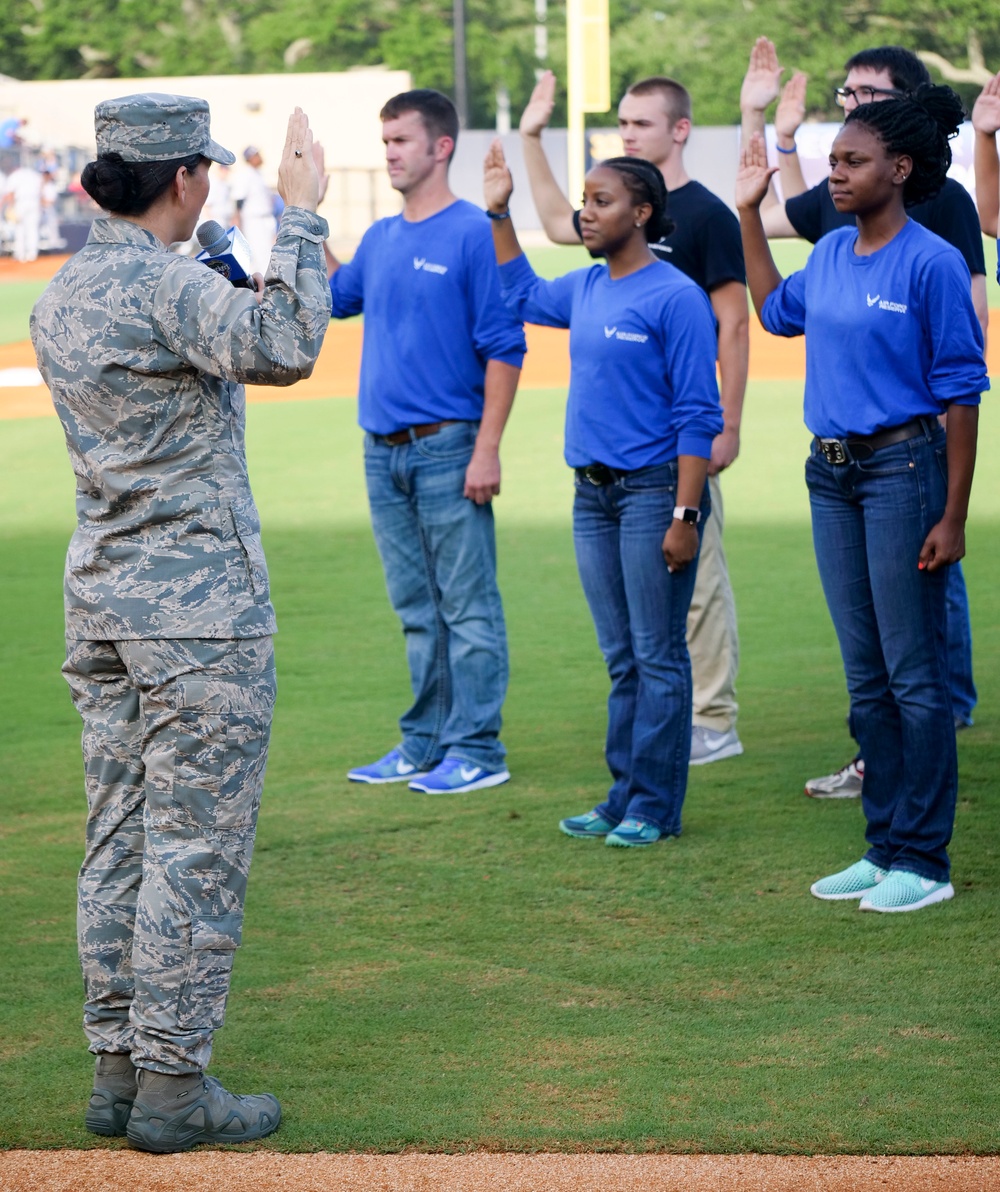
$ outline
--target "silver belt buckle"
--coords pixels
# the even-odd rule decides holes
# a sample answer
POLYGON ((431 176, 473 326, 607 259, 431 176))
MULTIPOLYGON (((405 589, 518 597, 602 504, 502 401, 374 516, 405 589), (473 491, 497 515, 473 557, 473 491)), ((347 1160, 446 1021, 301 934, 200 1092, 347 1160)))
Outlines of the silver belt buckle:
POLYGON ((827 462, 834 465, 839 465, 848 462, 848 457, 842 441, 838 439, 832 439, 818 438, 818 442, 820 450, 827 462))

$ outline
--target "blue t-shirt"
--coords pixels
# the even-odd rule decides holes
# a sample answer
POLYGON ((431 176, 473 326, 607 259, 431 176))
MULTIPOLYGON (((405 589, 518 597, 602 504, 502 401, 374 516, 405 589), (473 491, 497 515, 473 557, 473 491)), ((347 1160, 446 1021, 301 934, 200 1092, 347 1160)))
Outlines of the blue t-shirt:
POLYGON ((366 431, 385 435, 407 427, 444 420, 476 421, 482 414, 486 363, 494 359, 520 368, 525 350, 523 328, 502 303, 490 225, 483 211, 464 200, 459 200, 425 220, 409 222, 400 215, 378 221, 366 232, 352 261, 340 267, 330 280, 333 317, 341 318, 365 312, 359 391, 359 422, 366 431))
POLYGON ((673 266, 656 261, 623 278, 612 280, 606 264, 596 264, 550 282, 537 278, 523 254, 499 269, 504 299, 516 316, 527 322, 570 329, 570 381, 565 430, 565 460, 573 468, 600 463, 626 472, 663 463, 681 454, 709 458, 713 439, 723 427, 715 369, 716 339, 713 313, 705 292, 673 266))
POLYGON ((869 256, 855 255, 856 228, 842 228, 821 237, 803 269, 784 280, 766 299, 760 320, 768 331, 786 337, 806 334, 805 424, 814 435, 833 438, 866 435, 902 424, 918 416, 943 414, 949 404, 976 405, 989 384, 983 357, 984 338, 971 301, 969 271, 958 250, 910 219, 886 246, 869 256))

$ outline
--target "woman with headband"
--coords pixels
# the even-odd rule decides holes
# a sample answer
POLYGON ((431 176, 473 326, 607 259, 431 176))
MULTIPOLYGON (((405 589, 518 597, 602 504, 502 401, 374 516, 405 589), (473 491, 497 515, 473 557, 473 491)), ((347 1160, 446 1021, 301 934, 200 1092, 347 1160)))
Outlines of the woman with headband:
POLYGON ((611 680, 605 756, 613 780, 606 798, 589 812, 561 820, 560 830, 573 837, 603 840, 609 846, 640 847, 680 834, 690 752, 692 684, 685 629, 704 519, 709 515, 706 475, 712 442, 723 426, 715 369, 716 343, 714 319, 706 293, 676 269, 657 260, 648 246, 670 231, 666 190, 660 171, 642 159, 623 157, 601 162, 587 173, 579 228, 585 247, 602 262, 550 282, 537 277, 520 249, 508 212, 513 186, 498 140, 485 159, 485 194, 506 303, 524 321, 570 329, 571 374, 565 428, 565 459, 575 472, 574 541, 579 573, 611 680))

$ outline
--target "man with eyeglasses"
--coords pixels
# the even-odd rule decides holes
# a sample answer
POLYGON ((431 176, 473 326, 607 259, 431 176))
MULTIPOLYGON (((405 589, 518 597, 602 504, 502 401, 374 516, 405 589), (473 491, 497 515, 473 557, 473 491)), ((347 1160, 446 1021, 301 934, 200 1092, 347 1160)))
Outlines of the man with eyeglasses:
MULTIPOLYGON (((836 212, 826 179, 807 189, 796 151, 795 135, 804 118, 806 76, 796 71, 782 90, 779 82, 783 73, 773 42, 761 36, 754 45, 740 95, 743 143, 747 143, 754 132, 764 133, 766 109, 780 95, 774 121, 783 202, 771 190, 760 211, 768 238, 801 237, 814 244, 829 231, 855 223, 853 216, 836 212)), ((957 248, 969 266, 973 304, 985 335, 988 318, 984 254, 976 205, 966 190, 951 178, 935 198, 907 209, 909 216, 957 248)), ((926 66, 912 53, 898 46, 885 46, 861 51, 847 60, 845 85, 835 90, 837 102, 847 114, 862 103, 881 102, 913 93, 920 85, 931 82, 926 66)), ((977 695, 972 672, 972 646, 967 594, 960 562, 950 567, 947 588, 947 629, 949 676, 956 730, 970 726, 977 695)), ((806 781, 805 794, 815 798, 859 798, 864 776, 864 760, 858 755, 834 773, 806 781)))

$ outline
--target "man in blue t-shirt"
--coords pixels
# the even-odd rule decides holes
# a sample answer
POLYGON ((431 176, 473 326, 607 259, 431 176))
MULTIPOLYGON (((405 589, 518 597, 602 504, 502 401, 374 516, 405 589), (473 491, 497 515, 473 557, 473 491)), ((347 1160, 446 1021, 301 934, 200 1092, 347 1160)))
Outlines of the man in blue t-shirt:
MULTIPOLYGON (((795 134, 805 115, 805 74, 795 73, 784 87, 775 114, 776 143, 783 202, 771 190, 760 210, 765 232, 771 238, 799 236, 814 244, 831 230, 855 224, 854 216, 838 213, 830 196, 827 180, 807 189, 796 152, 795 134)), ((972 300, 985 336, 988 317, 985 280, 985 260, 976 207, 966 190, 950 178, 935 198, 907 209, 910 217, 958 249, 970 270, 972 300)), ((862 102, 878 102, 907 94, 932 80, 925 66, 913 53, 898 46, 885 46, 860 51, 847 61, 845 85, 837 90, 837 101, 847 113, 862 102)), ((950 566, 947 584, 947 630, 950 686, 956 730, 970 725, 977 695, 973 680, 971 633, 967 595, 960 562, 950 566)), ((741 90, 742 136, 745 144, 755 132, 764 133, 766 110, 778 96, 782 69, 773 43, 762 37, 755 42, 741 90)), ((806 781, 805 794, 818 798, 860 797, 865 765, 859 754, 835 773, 806 781)))
MULTIPOLYGON (((748 371, 749 325, 742 246, 738 222, 727 205, 687 174, 683 154, 692 125, 691 97, 685 88, 674 79, 656 76, 631 85, 618 106, 618 122, 626 155, 646 159, 659 168, 669 192, 669 212, 676 229, 651 247, 655 254, 687 275, 707 293, 717 322, 717 353, 724 427, 714 440, 708 469, 712 512, 704 527, 694 591, 686 626, 693 681, 692 740, 690 762, 696 766, 739 755, 744 751, 736 730, 738 707, 735 688, 739 652, 735 607, 722 540, 723 510, 720 473, 734 462, 739 452, 741 417, 748 371)), ((543 73, 520 120, 523 155, 535 204, 548 237, 556 243, 580 244, 578 214, 559 187, 542 147, 541 135, 552 113, 556 81, 551 72, 543 73)))
POLYGON ((492 498, 500 493, 499 444, 514 398, 525 348, 523 331, 502 302, 489 222, 482 210, 454 196, 447 175, 458 134, 458 118, 451 101, 434 90, 415 90, 393 97, 381 111, 389 181, 403 196, 403 213, 372 225, 350 263, 343 265, 327 250, 334 318, 364 313, 358 420, 365 431, 365 471, 373 528, 391 602, 403 625, 414 702, 400 719, 401 741, 385 757, 349 771, 351 781, 376 784, 407 781, 414 790, 430 793, 458 793, 497 785, 510 779, 499 734, 508 674, 506 634, 497 580, 492 498))

